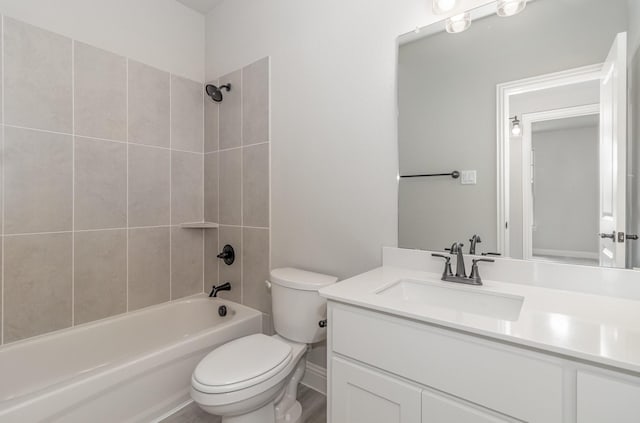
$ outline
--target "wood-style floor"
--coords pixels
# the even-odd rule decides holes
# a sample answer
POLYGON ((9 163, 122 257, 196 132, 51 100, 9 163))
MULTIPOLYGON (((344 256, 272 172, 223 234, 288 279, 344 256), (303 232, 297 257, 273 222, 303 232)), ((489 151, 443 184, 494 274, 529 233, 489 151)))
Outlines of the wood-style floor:
MULTIPOLYGON (((302 423, 326 423, 326 397, 321 394, 302 385, 299 385, 298 392, 298 400, 301 404, 303 410, 302 423)), ((221 417, 211 415, 204 412, 194 403, 193 403, 164 420, 160 423, 221 423, 221 417)))

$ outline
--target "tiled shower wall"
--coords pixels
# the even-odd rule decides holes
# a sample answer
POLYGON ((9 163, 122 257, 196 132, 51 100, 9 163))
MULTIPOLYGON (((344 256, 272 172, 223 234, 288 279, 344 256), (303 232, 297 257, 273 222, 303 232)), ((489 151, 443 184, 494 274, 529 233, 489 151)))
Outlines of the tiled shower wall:
POLYGON ((205 101, 205 219, 220 223, 219 231, 205 231, 205 285, 215 280, 232 282, 232 292, 220 294, 228 299, 248 305, 265 313, 266 330, 270 333, 271 296, 264 282, 269 278, 270 260, 270 174, 269 85, 270 63, 269 58, 265 58, 220 78, 212 84, 231 84, 231 92, 225 93, 223 103, 216 104, 209 100, 205 101), (214 257, 225 244, 231 244, 236 252, 236 262, 229 267, 214 257))
MULTIPOLYGON (((204 103, 202 83, 194 82, 44 30, 4 17, 2 23, 2 225, 2 306, 1 311, 2 343, 8 343, 203 291, 204 231, 179 228, 180 223, 204 219, 204 103)), ((264 236, 247 232, 247 246, 262 242, 264 236)), ((235 227, 224 227, 222 240, 227 240, 229 232, 237 236, 235 227)), ((252 160, 257 150, 240 149, 247 160, 252 160)), ((207 154, 207 163, 218 156, 207 154)))

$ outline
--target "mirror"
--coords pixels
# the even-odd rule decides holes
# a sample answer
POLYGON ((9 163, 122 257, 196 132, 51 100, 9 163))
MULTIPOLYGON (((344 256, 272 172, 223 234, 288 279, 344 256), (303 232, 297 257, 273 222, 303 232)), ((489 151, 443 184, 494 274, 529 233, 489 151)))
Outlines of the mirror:
POLYGON ((441 251, 455 242, 463 242, 467 253, 473 234, 478 236, 475 253, 498 254, 511 258, 614 267, 640 268, 640 188, 635 174, 640 162, 637 105, 640 95, 640 2, 633 0, 530 0, 523 12, 507 18, 497 16, 495 2, 471 11, 472 24, 464 33, 446 33, 444 21, 400 37, 398 58, 399 222, 399 247, 441 251))

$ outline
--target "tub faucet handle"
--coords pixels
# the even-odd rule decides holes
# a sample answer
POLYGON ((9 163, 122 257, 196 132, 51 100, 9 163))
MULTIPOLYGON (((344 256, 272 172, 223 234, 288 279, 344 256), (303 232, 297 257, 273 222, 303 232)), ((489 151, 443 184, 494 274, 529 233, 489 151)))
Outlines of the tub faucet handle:
POLYGON ((213 285, 210 295, 209 293, 209 297, 217 297, 219 291, 231 291, 231 284, 230 282, 226 282, 218 286, 213 285))

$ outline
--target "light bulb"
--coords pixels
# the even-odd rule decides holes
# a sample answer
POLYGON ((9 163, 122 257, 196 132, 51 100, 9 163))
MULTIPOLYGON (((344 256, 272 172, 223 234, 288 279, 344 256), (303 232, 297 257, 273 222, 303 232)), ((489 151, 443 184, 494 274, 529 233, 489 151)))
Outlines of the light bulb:
POLYGON ((498 16, 505 17, 516 15, 525 9, 528 0, 499 0, 497 4, 497 12, 498 16))
POLYGON ((446 21, 446 31, 450 33, 458 33, 462 32, 466 30, 470 27, 471 23, 471 17, 469 11, 461 14, 453 16, 446 21))
POLYGON ((512 132, 513 136, 520 136, 522 132, 521 128, 519 123, 515 122, 514 123, 512 128, 512 132))
POLYGON ((445 13, 449 11, 453 10, 456 5, 457 0, 433 0, 433 9, 435 13, 445 13))

